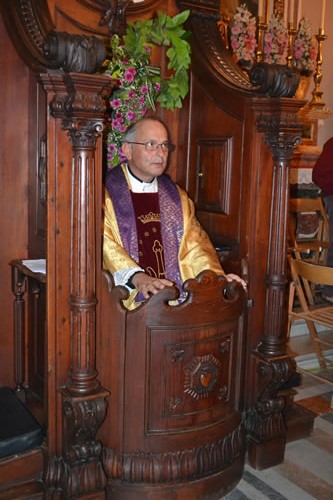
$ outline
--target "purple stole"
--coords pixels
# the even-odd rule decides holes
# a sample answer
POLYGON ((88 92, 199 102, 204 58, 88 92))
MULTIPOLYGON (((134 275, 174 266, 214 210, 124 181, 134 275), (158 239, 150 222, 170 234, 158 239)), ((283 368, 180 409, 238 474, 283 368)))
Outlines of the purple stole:
MULTIPOLYGON (((160 210, 161 228, 162 239, 164 251, 165 269, 166 278, 172 281, 182 290, 182 282, 180 274, 178 259, 179 247, 183 236, 184 228, 183 215, 178 188, 168 175, 164 174, 158 177, 158 194, 160 210)), ((125 249, 132 259, 140 265, 137 227, 135 214, 130 190, 121 166, 119 165, 107 173, 105 184, 111 198, 113 204, 122 242, 125 249)), ((144 193, 140 193, 140 197, 145 197, 144 193)))

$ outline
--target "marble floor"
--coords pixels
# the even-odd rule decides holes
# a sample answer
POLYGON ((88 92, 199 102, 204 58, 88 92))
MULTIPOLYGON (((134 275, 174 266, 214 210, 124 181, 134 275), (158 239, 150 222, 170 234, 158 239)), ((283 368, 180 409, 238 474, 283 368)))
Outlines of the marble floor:
MULTIPOLYGON (((315 414, 314 427, 311 435, 306 438, 287 443, 284 463, 266 470, 258 471, 246 465, 243 476, 236 488, 223 498, 227 500, 265 500, 269 499, 278 500, 333 500, 333 409, 331 405, 333 392, 332 377, 333 369, 331 365, 328 369, 329 382, 322 378, 318 378, 312 375, 316 371, 314 350, 308 335, 300 335, 290 340, 290 349, 299 365, 310 367, 310 371, 302 370, 302 382, 294 399, 300 405, 310 410, 315 414)), ((328 334, 333 338, 333 331, 328 334)), ((326 357, 330 359, 331 353, 326 357)))

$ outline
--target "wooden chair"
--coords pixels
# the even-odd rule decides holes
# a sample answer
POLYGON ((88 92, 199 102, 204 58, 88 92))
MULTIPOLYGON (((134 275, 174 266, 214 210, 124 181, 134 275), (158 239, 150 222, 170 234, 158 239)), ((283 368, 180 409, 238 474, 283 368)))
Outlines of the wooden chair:
POLYGON ((333 268, 310 263, 296 258, 289 257, 290 268, 292 280, 290 285, 289 298, 288 323, 288 336, 290 331, 291 323, 296 320, 300 319, 304 319, 309 330, 316 354, 321 368, 326 368, 327 364, 322 349, 322 345, 333 347, 333 343, 318 337, 318 333, 315 325, 320 324, 325 326, 329 329, 333 329, 333 305, 322 304, 315 300, 312 284, 330 285, 333 284, 333 268), (299 300, 299 304, 295 307, 295 291, 299 300))
POLYGON ((290 198, 289 203, 288 234, 288 251, 294 255, 298 259, 302 258, 312 263, 325 265, 329 243, 328 219, 322 199, 319 197, 317 198, 290 198))

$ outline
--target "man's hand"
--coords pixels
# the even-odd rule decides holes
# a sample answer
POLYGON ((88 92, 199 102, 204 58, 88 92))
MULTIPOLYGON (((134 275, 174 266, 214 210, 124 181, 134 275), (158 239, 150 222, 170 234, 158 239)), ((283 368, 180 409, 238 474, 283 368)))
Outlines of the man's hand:
POLYGON ((230 282, 234 280, 235 280, 241 283, 245 291, 247 288, 247 283, 239 276, 235 274, 228 274, 224 276, 228 279, 226 280, 230 282))
POLYGON ((151 294, 157 294, 158 292, 166 287, 169 287, 173 285, 172 281, 165 279, 160 279, 152 277, 147 274, 143 272, 135 274, 132 280, 132 283, 135 287, 137 291, 141 293, 145 299, 148 299, 151 294))

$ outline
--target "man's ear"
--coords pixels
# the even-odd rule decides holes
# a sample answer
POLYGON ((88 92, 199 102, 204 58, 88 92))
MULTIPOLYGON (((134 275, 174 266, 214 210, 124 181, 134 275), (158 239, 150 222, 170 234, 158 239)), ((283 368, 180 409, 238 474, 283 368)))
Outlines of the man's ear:
POLYGON ((125 142, 122 145, 122 151, 128 160, 131 160, 132 154, 132 149, 129 143, 125 142))

